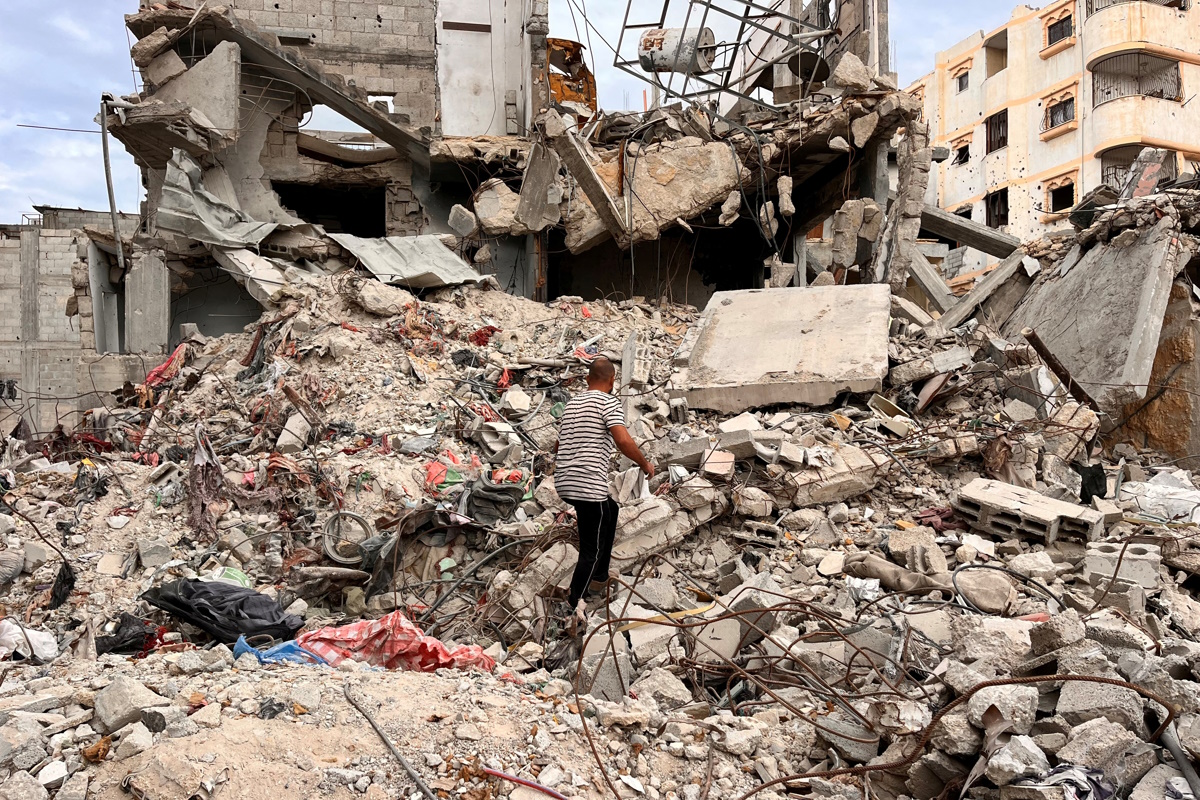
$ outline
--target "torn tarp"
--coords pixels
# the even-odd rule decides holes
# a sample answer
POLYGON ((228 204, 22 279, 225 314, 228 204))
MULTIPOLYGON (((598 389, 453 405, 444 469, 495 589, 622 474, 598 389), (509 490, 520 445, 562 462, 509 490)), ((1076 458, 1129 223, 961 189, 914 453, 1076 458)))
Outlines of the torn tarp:
POLYGON ((426 289, 466 283, 477 283, 483 280, 482 276, 446 247, 436 235, 429 235, 367 239, 343 233, 330 233, 329 236, 358 259, 362 265, 384 283, 419 289, 426 289))
POLYGON ((403 669, 430 672, 440 668, 466 669, 474 667, 490 673, 496 662, 484 653, 480 646, 459 645, 449 650, 440 640, 426 635, 398 610, 378 620, 366 620, 339 627, 328 627, 302 634, 297 641, 306 650, 327 660, 332 667, 348 659, 388 669, 403 669))
POLYGON ((157 214, 157 226, 162 231, 176 234, 207 244, 236 249, 259 243, 279 226, 275 223, 265 223, 252 220, 241 211, 206 189, 201 165, 183 150, 175 149, 166 169, 161 199, 157 214))

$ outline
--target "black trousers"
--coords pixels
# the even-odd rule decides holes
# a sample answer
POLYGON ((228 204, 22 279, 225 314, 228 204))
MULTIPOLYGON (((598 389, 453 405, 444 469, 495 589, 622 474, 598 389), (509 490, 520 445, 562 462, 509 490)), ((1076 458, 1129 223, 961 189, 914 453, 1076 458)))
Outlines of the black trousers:
POLYGON ((607 580, 612 550, 616 531, 619 507, 611 497, 602 502, 565 500, 576 509, 579 535, 579 557, 570 585, 569 602, 572 610, 582 598, 592 580, 607 580))

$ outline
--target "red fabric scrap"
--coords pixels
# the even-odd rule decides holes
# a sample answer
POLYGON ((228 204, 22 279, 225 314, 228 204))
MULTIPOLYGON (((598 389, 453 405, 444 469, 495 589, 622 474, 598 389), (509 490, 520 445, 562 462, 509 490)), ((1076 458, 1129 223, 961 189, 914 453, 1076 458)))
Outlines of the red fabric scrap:
POLYGON ((504 389, 508 388, 512 385, 513 377, 511 371, 508 369, 504 369, 497 383, 497 388, 504 389))
POLYGON ((148 375, 144 384, 153 387, 157 387, 173 379, 183 367, 187 348, 187 344, 183 343, 176 348, 166 362, 152 370, 148 375))
POLYGON ((348 659, 378 667, 430 672, 440 668, 477 669, 490 672, 495 668, 495 660, 484 654, 481 647, 474 645, 460 645, 449 650, 440 640, 425 635, 419 627, 405 617, 401 611, 396 611, 378 620, 366 620, 339 627, 328 627, 300 635, 296 641, 302 648, 326 660, 333 668, 348 659))
POLYGON ((498 327, 490 325, 480 328, 468 336, 468 340, 473 344, 477 346, 483 347, 488 345, 493 336, 502 331, 498 327))
POLYGON ((576 348, 573 354, 576 358, 584 362, 589 363, 593 361, 598 357, 599 353, 591 353, 584 347, 581 346, 576 348))
POLYGON ((498 483, 507 482, 517 484, 522 483, 525 479, 524 473, 520 470, 497 469, 493 471, 491 478, 494 483, 498 483))
POLYGON ((593 316, 591 310, 585 305, 581 305, 581 313, 583 317, 589 319, 593 316))
POLYGON ((954 517, 954 512, 952 508, 933 508, 922 511, 914 516, 917 524, 932 528, 937 532, 956 530, 966 531, 968 528, 965 523, 954 517))
POLYGON ((351 324, 346 322, 342 322, 341 327, 346 330, 353 332, 360 332, 360 329, 351 324))
POLYGON ((426 488, 432 491, 438 486, 445 482, 449 468, 444 464, 435 461, 425 464, 426 480, 426 488))

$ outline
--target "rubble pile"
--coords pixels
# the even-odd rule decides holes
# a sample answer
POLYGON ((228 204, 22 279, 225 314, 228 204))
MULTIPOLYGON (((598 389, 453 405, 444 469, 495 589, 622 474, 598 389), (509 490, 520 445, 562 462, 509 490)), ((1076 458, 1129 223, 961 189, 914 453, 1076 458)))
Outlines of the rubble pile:
POLYGON ((1119 190, 1103 187, 1070 212, 1075 231, 1029 245, 923 204, 933 155, 917 101, 846 52, 820 90, 779 109, 718 117, 680 106, 580 118, 580 101, 538 108, 527 137, 438 137, 225 6, 193 8, 150 3, 130 19, 136 63, 155 75, 137 97, 105 98, 100 120, 142 163, 153 191, 144 228, 128 243, 112 235, 117 264, 91 249, 72 271, 73 305, 99 362, 119 359, 133 377, 84 414, 81 424, 36 435, 22 424, 3 442, 0 657, 0 800, 249 796, 275 789, 314 798, 712 798, 1196 798, 1200 734, 1199 474, 1189 469, 1200 442, 1193 261, 1200 252, 1200 191, 1157 187, 1151 150, 1119 190), (617 388, 631 436, 657 469, 648 481, 627 459, 615 465, 611 493, 621 507, 610 582, 576 614, 565 601, 578 550, 573 512, 553 488, 558 421, 598 356, 619 364, 617 388), (505 250, 547 298, 549 254, 626 251, 692 226, 747 238, 757 282, 721 279, 704 309, 654 299, 516 298, 480 272, 505 250), (387 210, 373 234, 345 233, 357 212, 325 207, 328 229, 292 214, 276 187, 302 178, 381 191, 387 210), (248 326, 171 331, 174 300, 210 283, 228 276, 266 311, 248 326), (967 233, 1001 261, 956 299, 917 246, 921 230, 967 233), (379 142, 300 132, 302 118, 321 103, 358 122, 379 142), (471 186, 455 196, 412 176, 439 161, 471 186), (828 264, 806 255, 807 230, 832 215, 828 264), (887 146, 900 129, 896 195, 889 203, 887 146), (242 95, 265 83, 279 95, 245 108, 242 95), (126 282, 128 318, 120 326, 112 283, 126 282))
MULTIPOLYGON (((861 387, 802 405, 754 402, 765 385, 726 384, 724 411, 689 402, 693 373, 723 380, 718 346, 749 302, 738 292, 717 295, 703 319, 693 308, 641 301, 532 303, 483 285, 439 289, 424 296, 349 273, 317 280, 242 332, 208 340, 194 332, 158 370, 75 429, 38 442, 9 438, 5 454, 7 599, 2 643, 14 659, 0 687, 5 797, 191 796, 248 790, 253 776, 315 796, 421 796, 421 787, 375 736, 344 690, 361 699, 428 790, 477 797, 533 797, 506 773, 567 796, 888 797, 1058 797, 1061 785, 1136 796, 1189 796, 1187 758, 1200 756, 1200 604, 1193 598, 1195 477, 1169 457, 1106 440, 1107 415, 1070 395, 1030 342, 1015 342, 976 318, 942 333, 908 300, 885 298, 879 330, 863 322, 876 297, 841 287, 762 291, 833 293, 859 312, 857 352, 883 344, 884 369, 861 387), (589 598, 587 623, 576 626, 562 601, 576 555, 569 510, 552 489, 556 418, 598 354, 617 361, 629 430, 659 469, 648 484, 619 469, 612 489, 622 508, 609 593, 589 598), (428 704, 391 703, 419 692, 428 704)), ((829 378, 804 370, 774 376, 779 386, 814 386, 829 378)), ((839 328, 806 328, 821 349, 841 346, 839 328)), ((1162 224, 1137 211, 1147 238, 1162 224)), ((1105 211, 1080 241, 1118 217, 1105 211)))

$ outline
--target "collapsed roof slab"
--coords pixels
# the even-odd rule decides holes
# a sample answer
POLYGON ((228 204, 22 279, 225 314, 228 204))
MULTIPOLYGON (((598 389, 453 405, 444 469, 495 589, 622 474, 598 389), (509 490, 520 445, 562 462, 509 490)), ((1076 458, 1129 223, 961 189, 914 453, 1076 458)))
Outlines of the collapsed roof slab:
POLYGON ((879 392, 888 367, 888 335, 891 300, 887 285, 858 285, 716 292, 676 360, 687 365, 673 378, 675 396, 685 396, 690 407, 732 413, 775 404, 820 406, 832 403, 840 392, 879 392))
POLYGON ((1022 329, 1031 327, 1072 375, 1111 417, 1120 418, 1124 405, 1146 398, 1173 280, 1181 266, 1177 221, 1166 216, 1154 228, 1148 229, 1130 243, 1124 234, 1109 244, 1092 247, 1064 276, 1053 270, 1033 286, 1001 330, 1012 341, 1019 341, 1022 329))
POLYGON ((170 160, 174 150, 179 149, 196 158, 203 159, 213 152, 215 142, 222 141, 219 133, 211 127, 211 123, 195 110, 181 102, 149 103, 124 110, 123 115, 111 114, 108 121, 110 133, 121 142, 139 165, 146 168, 163 169, 170 160))
POLYGON ((126 17, 126 25, 136 36, 143 37, 164 26, 172 31, 172 37, 187 32, 212 37, 214 42, 232 41, 241 48, 243 61, 258 65, 277 78, 306 93, 313 103, 325 105, 393 147, 423 164, 428 164, 430 136, 424 131, 394 121, 385 114, 372 107, 366 93, 347 84, 341 76, 327 72, 318 64, 303 57, 293 49, 280 44, 278 37, 238 18, 230 7, 223 6, 198 11, 171 9, 151 9, 126 17))

